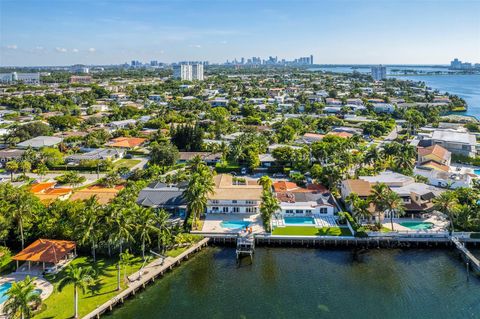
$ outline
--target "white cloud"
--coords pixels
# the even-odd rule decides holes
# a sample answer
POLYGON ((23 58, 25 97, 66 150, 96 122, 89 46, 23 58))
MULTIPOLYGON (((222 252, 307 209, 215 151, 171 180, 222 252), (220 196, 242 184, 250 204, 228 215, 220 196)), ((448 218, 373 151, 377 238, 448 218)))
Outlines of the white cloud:
POLYGON ((196 45, 190 45, 190 47, 199 48, 203 47, 199 44, 194 44, 196 45))
POLYGON ((80 51, 76 48, 75 48, 73 49, 72 50, 73 53, 77 53, 80 51))
POLYGON ((39 51, 43 51, 44 49, 44 47, 40 46, 36 46, 35 49, 39 51))
POLYGON ((220 42, 222 43, 220 44, 225 44, 229 43, 225 40, 220 42))
POLYGON ((62 53, 66 53, 67 51, 67 49, 65 48, 57 47, 54 49, 58 52, 62 53))
POLYGON ((89 48, 88 51, 89 52, 94 53, 92 52, 96 52, 96 49, 94 48, 89 48))
POLYGON ((15 44, 10 44, 12 45, 7 45, 6 48, 10 50, 15 50, 19 47, 15 44))

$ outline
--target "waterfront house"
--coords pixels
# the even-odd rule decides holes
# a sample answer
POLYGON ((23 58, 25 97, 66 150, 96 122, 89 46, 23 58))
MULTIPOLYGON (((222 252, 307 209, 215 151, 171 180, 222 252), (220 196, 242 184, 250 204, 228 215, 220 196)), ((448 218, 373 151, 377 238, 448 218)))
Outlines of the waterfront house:
POLYGON ((422 176, 428 179, 428 184, 431 185, 440 187, 453 189, 461 187, 472 187, 474 179, 477 177, 475 174, 456 172, 452 172, 434 168, 431 164, 434 163, 428 163, 431 165, 424 165, 415 167, 414 174, 422 176))
POLYGON ((440 145, 437 144, 426 147, 417 147, 418 159, 418 163, 424 163, 428 162, 433 161, 439 164, 449 166, 451 161, 451 153, 446 149, 440 145))
POLYGON ((453 130, 435 130, 432 135, 431 139, 433 143, 441 146, 446 149, 452 153, 472 157, 476 157, 476 139, 475 135, 465 132, 461 132, 453 130))
POLYGON ((307 188, 300 187, 296 183, 283 181, 279 181, 272 184, 281 208, 279 213, 283 216, 305 216, 328 215, 333 216, 338 210, 336 203, 332 195, 328 192, 322 192, 320 188, 315 187, 307 188))
POLYGON ((172 215, 177 216, 184 217, 187 209, 187 203, 183 195, 186 188, 186 183, 182 183, 175 185, 158 182, 153 182, 140 191, 137 200, 137 204, 147 207, 158 209, 164 209, 172 215))
POLYGON ((254 181, 248 181, 244 179, 235 178, 231 175, 227 174, 219 174, 214 177, 215 184, 214 191, 209 196, 207 204, 207 213, 231 213, 254 214, 259 212, 259 206, 261 202, 262 187, 254 181))

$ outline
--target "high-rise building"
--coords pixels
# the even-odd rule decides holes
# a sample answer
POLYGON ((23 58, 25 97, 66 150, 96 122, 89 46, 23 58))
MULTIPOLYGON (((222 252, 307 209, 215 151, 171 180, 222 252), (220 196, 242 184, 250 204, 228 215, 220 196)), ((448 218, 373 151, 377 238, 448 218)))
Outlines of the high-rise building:
POLYGON ((200 63, 194 63, 196 64, 192 64, 192 80, 204 81, 204 65, 200 63))
POLYGON ((312 64, 314 64, 313 61, 313 55, 310 55, 310 64, 314 65, 312 64))
POLYGON ((173 67, 173 74, 174 78, 175 78, 187 81, 192 81, 196 80, 201 81, 204 79, 204 67, 202 63, 196 63, 185 62, 178 64, 173 67))
POLYGON ((374 80, 377 81, 383 80, 387 78, 387 76, 386 67, 382 65, 377 65, 379 66, 372 66, 371 71, 371 75, 374 80))
POLYGON ((451 61, 450 65, 451 69, 461 69, 462 65, 462 62, 457 58, 456 58, 452 61, 451 61))

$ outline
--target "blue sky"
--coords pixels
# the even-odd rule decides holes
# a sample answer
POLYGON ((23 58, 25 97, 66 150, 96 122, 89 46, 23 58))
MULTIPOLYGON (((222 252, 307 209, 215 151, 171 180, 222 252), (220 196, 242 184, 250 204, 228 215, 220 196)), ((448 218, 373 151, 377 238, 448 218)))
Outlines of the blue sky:
POLYGON ((446 64, 454 57, 473 62, 480 62, 480 0, 326 0, 292 1, 278 0, 209 0, 138 0, 0 0, 0 65, 67 65, 76 63, 97 64, 115 64, 137 59, 143 61, 157 60, 167 62, 182 60, 207 60, 220 63, 228 59, 256 56, 265 57, 272 55, 287 59, 313 54, 316 63, 340 64, 359 63, 446 64))

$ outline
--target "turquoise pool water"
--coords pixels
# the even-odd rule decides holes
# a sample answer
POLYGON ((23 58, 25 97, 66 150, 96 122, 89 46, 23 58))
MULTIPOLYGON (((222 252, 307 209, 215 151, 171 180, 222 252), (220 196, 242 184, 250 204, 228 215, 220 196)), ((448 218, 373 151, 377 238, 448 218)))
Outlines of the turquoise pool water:
POLYGON ((8 296, 6 294, 8 290, 9 290, 12 285, 13 284, 9 282, 5 282, 7 283, 0 284, 0 305, 8 299, 8 296))
POLYGON ((250 222, 242 221, 238 220, 233 220, 231 221, 224 221, 220 223, 221 227, 231 229, 237 229, 247 227, 250 225, 250 222))
POLYGON ((311 217, 284 217, 285 224, 288 225, 314 225, 315 223, 314 219, 311 217))
POLYGON ((419 222, 411 221, 408 221, 404 222, 398 223, 402 226, 409 228, 413 230, 427 230, 432 228, 433 227, 433 223, 427 222, 419 222))
POLYGON ((480 169, 475 169, 474 172, 476 175, 480 175, 480 169))

